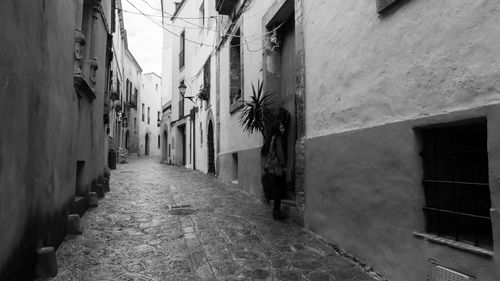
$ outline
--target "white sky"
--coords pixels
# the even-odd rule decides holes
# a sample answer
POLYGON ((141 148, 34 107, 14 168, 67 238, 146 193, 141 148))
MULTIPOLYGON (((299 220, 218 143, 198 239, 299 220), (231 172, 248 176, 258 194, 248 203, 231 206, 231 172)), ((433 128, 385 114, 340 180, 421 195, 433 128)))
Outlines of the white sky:
POLYGON ((162 37, 161 18, 161 0, 122 0, 122 3, 125 29, 127 30, 128 44, 129 49, 139 63, 144 73, 153 72, 161 76, 162 37), (149 17, 154 20, 159 24, 157 25, 137 11, 132 5, 134 5, 146 15, 155 15, 149 17), (148 3, 154 8, 159 9, 157 10, 153 9, 146 4, 148 3))

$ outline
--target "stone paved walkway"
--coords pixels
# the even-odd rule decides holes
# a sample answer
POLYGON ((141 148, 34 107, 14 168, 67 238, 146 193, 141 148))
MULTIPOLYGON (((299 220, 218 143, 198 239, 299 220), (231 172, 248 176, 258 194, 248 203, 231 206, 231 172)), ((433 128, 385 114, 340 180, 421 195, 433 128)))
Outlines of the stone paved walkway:
POLYGON ((356 265, 341 257, 315 237, 292 223, 273 221, 270 207, 240 191, 233 185, 222 183, 216 178, 179 167, 159 164, 159 158, 147 158, 131 159, 128 164, 119 165, 111 174, 111 192, 106 194, 106 198, 100 200, 97 208, 91 209, 82 217, 83 235, 68 238, 57 250, 59 273, 53 280, 291 280, 338 280, 361 281, 375 280, 356 265), (167 207, 176 204, 190 204, 198 211, 192 215, 178 216, 169 214, 167 207))

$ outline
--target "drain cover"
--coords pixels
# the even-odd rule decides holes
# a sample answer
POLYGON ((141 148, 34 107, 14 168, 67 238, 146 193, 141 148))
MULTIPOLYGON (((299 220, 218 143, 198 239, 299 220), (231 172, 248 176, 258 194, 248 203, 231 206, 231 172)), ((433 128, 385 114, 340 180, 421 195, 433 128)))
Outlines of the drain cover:
POLYGON ((188 215, 192 214, 196 212, 197 211, 190 206, 192 205, 172 205, 174 206, 169 206, 169 211, 168 209, 169 214, 176 215, 188 215))

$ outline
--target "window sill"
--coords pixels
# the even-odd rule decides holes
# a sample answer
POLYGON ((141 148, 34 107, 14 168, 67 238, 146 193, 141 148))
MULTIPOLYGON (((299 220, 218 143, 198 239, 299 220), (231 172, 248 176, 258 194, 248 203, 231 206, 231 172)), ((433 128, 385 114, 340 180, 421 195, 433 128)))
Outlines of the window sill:
POLYGON ((243 101, 235 101, 232 105, 231 103, 229 110, 231 115, 232 114, 233 114, 238 110, 243 107, 244 104, 243 101))
POLYGON ((450 247, 470 252, 480 255, 488 257, 493 257, 494 252, 486 249, 474 246, 461 242, 459 242, 442 237, 426 233, 413 232, 413 234, 415 237, 423 239, 434 243, 446 245, 450 247))

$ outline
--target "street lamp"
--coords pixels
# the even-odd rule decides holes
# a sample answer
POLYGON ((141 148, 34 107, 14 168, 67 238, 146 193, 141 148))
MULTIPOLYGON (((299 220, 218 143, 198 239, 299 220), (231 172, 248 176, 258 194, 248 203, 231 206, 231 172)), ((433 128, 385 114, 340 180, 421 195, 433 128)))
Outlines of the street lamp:
POLYGON ((179 86, 178 89, 179 87, 179 92, 183 100, 184 99, 188 99, 192 102, 194 103, 193 98, 195 97, 193 96, 185 96, 187 86, 185 85, 184 81, 181 81, 179 86))

